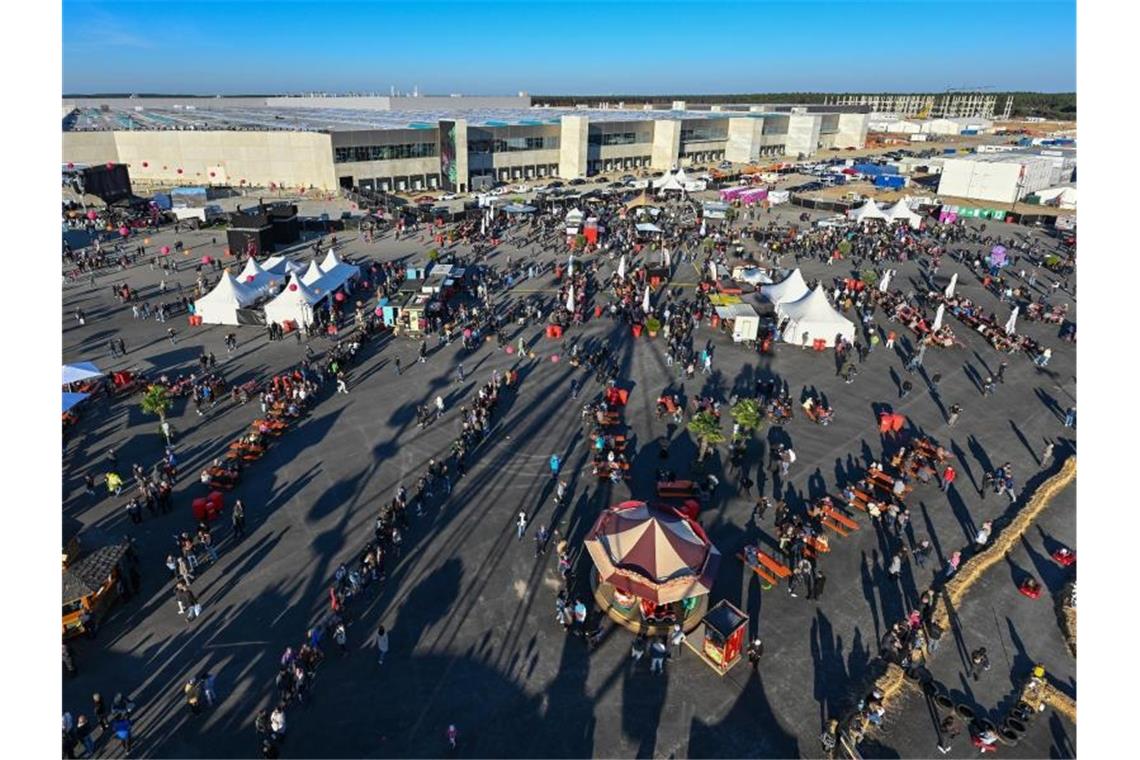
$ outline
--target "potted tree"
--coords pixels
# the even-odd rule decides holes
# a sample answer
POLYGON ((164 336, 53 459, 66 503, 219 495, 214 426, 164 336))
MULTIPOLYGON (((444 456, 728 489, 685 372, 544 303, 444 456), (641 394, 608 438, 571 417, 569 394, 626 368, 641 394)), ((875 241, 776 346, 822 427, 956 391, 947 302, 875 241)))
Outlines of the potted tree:
POLYGON ((762 408, 756 399, 742 399, 730 408, 730 413, 734 421, 745 433, 750 434, 762 426, 764 416, 762 408))
POLYGON ((440 255, 438 249, 431 249, 428 253, 428 260, 433 263, 437 261, 440 255))
POLYGON ((173 404, 172 400, 166 388, 162 386, 154 385, 150 385, 140 400, 140 407, 144 413, 157 415, 160 419, 160 423, 165 422, 166 416, 173 404))
POLYGON ((660 330, 661 328, 661 322, 655 317, 649 317, 646 321, 645 326, 650 338, 655 338, 660 330))
POLYGON ((724 441, 725 437, 722 432, 718 418, 710 412, 700 412, 693 416, 688 424, 689 431, 697 438, 699 445, 698 461, 703 462, 710 450, 716 445, 724 441))

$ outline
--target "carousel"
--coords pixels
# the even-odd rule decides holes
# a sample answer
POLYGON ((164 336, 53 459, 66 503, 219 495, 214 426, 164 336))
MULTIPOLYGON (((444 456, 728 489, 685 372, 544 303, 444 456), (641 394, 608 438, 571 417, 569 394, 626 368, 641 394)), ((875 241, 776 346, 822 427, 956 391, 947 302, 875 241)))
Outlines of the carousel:
POLYGON ((584 542, 597 570, 591 574, 591 583, 597 603, 613 620, 632 631, 652 635, 668 633, 678 622, 687 633, 699 626, 708 606, 707 599, 722 556, 695 520, 668 506, 651 506, 639 501, 625 501, 602 512, 584 542))

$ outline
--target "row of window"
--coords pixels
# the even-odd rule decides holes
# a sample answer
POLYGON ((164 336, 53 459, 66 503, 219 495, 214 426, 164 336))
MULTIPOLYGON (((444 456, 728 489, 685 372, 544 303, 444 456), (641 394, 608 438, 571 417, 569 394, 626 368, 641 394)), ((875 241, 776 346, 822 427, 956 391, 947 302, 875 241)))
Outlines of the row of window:
POLYGON ((608 146, 611 145, 626 145, 651 142, 651 138, 647 136, 642 136, 635 132, 597 132, 588 135, 588 143, 592 145, 608 146))
POLYGON ((689 142, 718 140, 722 140, 727 138, 727 128, 709 127, 702 127, 682 129, 680 135, 680 140, 682 143, 689 142))
POLYGON ((334 163, 374 161, 430 157, 438 155, 438 149, 436 143, 426 143, 398 144, 390 145, 339 147, 334 149, 334 163))
POLYGON ((503 139, 481 140, 468 140, 468 153, 473 154, 484 154, 528 151, 560 148, 560 138, 556 136, 537 137, 514 137, 503 139))

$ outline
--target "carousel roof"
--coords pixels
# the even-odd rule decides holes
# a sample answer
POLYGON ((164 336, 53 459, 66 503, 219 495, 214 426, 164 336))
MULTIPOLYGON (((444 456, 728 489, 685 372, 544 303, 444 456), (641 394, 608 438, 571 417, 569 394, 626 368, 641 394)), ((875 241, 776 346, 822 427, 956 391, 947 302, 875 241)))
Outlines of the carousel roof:
POLYGON ((651 507, 643 502, 627 501, 605 510, 600 516, 586 539, 586 546, 598 569, 602 580, 625 592, 662 604, 709 593, 721 556, 697 523, 675 510, 651 507))

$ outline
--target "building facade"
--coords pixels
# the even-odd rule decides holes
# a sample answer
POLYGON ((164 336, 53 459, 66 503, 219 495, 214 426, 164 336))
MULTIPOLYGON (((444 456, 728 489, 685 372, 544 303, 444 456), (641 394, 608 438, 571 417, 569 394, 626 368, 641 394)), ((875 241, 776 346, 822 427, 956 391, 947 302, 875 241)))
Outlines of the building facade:
POLYGON ((129 163, 132 181, 141 184, 215 184, 319 188, 323 190, 356 187, 396 192, 436 190, 466 192, 500 181, 524 181, 555 177, 566 179, 648 170, 665 171, 681 166, 702 166, 725 160, 740 164, 784 157, 806 157, 826 150, 864 147, 869 119, 866 112, 830 112, 817 109, 698 113, 679 110, 606 113, 529 109, 510 112, 507 119, 486 118, 473 111, 442 112, 427 110, 401 122, 397 113, 380 120, 342 109, 295 112, 258 108, 241 110, 195 107, 194 112, 100 108, 97 112, 74 110, 64 118, 63 160, 75 163, 129 163))

